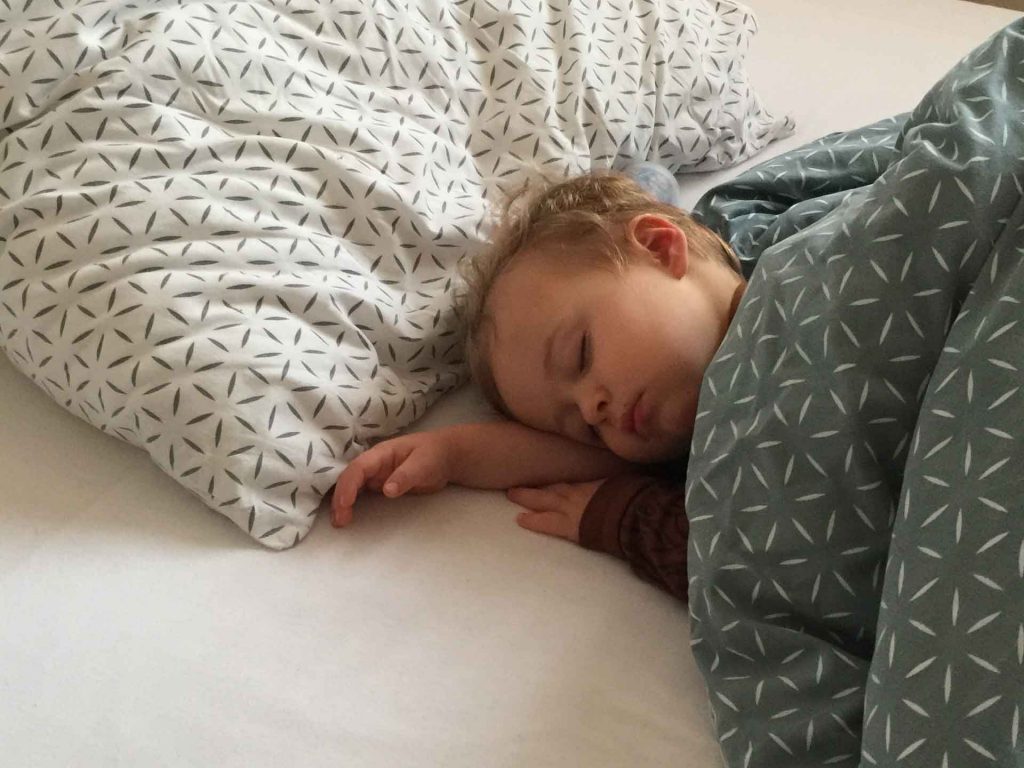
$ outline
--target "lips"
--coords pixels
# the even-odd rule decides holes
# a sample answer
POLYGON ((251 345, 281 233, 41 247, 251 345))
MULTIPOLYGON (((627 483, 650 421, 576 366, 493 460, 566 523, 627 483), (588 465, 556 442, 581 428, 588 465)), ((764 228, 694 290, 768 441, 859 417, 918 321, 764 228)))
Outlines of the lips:
POLYGON ((636 433, 642 435, 642 433, 647 415, 642 407, 640 403, 642 396, 641 394, 625 412, 620 422, 620 429, 628 434, 636 433))
POLYGON ((640 402, 641 398, 638 398, 632 412, 632 419, 634 431, 643 438, 646 433, 646 426, 648 417, 648 413, 642 406, 640 402))
POLYGON ((623 415, 620 421, 619 426, 620 430, 628 434, 635 432, 635 409, 630 407, 623 415))

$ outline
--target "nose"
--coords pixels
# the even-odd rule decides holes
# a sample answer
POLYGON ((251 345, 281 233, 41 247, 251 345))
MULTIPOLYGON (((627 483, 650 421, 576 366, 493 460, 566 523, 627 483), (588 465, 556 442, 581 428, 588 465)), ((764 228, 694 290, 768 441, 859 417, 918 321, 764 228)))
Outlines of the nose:
POLYGON ((584 420, 588 425, 597 426, 608 418, 610 402, 609 394, 605 388, 592 382, 583 382, 577 397, 577 405, 584 420))

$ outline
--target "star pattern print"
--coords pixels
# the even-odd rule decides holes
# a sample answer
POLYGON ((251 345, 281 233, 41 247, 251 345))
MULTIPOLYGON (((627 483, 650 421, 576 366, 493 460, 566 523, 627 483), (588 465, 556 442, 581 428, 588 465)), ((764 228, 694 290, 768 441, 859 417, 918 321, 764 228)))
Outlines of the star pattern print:
POLYGON ((760 166, 709 194, 699 206, 705 220, 725 232, 752 274, 747 294, 705 379, 687 480, 693 651, 705 677, 723 754, 729 766, 1013 766, 1019 762, 1024 683, 1024 528, 1021 465, 1024 268, 1024 136, 1018 119, 1024 100, 1024 22, 1016 22, 984 44, 953 69, 910 114, 819 141, 760 166))
POLYGON ((223 2, 14 0, 0 18, 0 345, 16 365, 63 407, 113 436, 144 449, 164 471, 268 547, 291 547, 308 532, 320 501, 347 460, 377 439, 397 432, 466 378, 454 308, 458 262, 481 247, 491 206, 527 178, 560 176, 637 159, 657 158, 676 170, 714 168, 741 160, 793 127, 765 111, 747 82, 742 60, 756 26, 751 12, 733 2, 490 2, 486 0, 352 3, 323 0, 223 2))

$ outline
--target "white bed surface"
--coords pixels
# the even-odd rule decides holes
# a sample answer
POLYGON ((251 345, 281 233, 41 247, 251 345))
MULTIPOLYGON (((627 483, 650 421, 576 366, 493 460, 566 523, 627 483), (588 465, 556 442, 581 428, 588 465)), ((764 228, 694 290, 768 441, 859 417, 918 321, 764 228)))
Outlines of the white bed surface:
MULTIPOLYGON (((33 766, 474 766, 709 766, 718 761, 697 672, 689 656, 686 608, 630 575, 624 563, 519 530, 514 523, 515 508, 499 494, 458 489, 391 502, 367 497, 350 529, 336 531, 322 518, 302 545, 283 553, 265 551, 158 471, 141 452, 96 432, 50 401, 0 360, 0 597, 5 623, 0 638, 0 738, 4 765, 33 766)), ((762 27, 751 54, 752 76, 767 104, 794 113, 799 132, 753 162, 834 130, 848 129, 909 108, 953 62, 1016 14, 959 0, 863 1, 854 6, 834 0, 755 0, 762 27)), ((464 390, 441 402, 422 426, 472 418, 486 411, 472 391, 464 390)), ((685 179, 686 203, 735 170, 685 179)))

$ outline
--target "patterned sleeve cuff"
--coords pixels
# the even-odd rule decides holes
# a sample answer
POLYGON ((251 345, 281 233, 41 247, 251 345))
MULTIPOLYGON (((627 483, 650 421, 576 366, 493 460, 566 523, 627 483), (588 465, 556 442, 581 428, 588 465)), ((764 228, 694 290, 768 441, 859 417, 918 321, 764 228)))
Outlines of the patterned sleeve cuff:
POLYGON ((624 554, 620 540, 620 526, 630 502, 638 492, 654 480, 649 476, 636 474, 624 474, 609 478, 602 483, 590 500, 580 521, 579 542, 584 548, 605 552, 624 559, 624 554))

